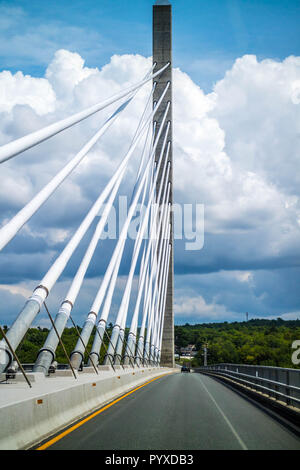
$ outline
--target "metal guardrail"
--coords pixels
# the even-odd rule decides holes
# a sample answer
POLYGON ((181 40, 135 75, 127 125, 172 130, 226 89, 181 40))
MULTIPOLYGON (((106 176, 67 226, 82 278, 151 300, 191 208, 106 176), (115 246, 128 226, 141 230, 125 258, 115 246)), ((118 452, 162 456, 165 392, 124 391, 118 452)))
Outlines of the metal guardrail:
POLYGON ((285 402, 286 405, 290 405, 296 408, 300 409, 300 369, 282 368, 278 367, 235 364, 222 363, 222 364, 211 365, 204 367, 197 368, 198 371, 211 372, 230 378, 238 382, 255 390, 268 395, 270 397, 285 402))

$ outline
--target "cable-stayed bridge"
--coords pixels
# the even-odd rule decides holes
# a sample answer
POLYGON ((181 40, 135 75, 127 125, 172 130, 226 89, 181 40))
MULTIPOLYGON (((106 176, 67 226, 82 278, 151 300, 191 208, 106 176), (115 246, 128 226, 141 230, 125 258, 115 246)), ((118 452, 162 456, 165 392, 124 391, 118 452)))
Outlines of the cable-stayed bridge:
MULTIPOLYGON (((177 374, 174 361, 173 258, 173 229, 172 78, 171 7, 168 1, 157 1, 153 8, 153 65, 144 77, 137 77, 136 83, 108 99, 5 145, 0 148, 0 164, 12 158, 21 158, 23 152, 110 107, 118 105, 98 131, 58 173, 9 221, 0 230, 0 250, 9 244, 26 224, 85 158, 104 133, 119 120, 140 89, 150 82, 152 87, 129 148, 75 232, 39 282, 6 333, 0 343, 0 373, 3 379, 0 391, 0 415, 4 424, 0 438, 0 447, 25 448, 46 439, 38 448, 109 448, 139 449, 258 448, 265 445, 269 448, 300 448, 299 439, 250 403, 208 376, 177 374), (55 360, 57 346, 63 347, 62 335, 69 320, 73 322, 72 312, 126 174, 139 146, 143 146, 127 215, 100 284, 90 305, 76 344, 70 356, 66 355, 66 369, 60 369, 55 360), (52 327, 29 372, 24 369, 15 352, 43 308, 48 312, 52 327), (74 277, 55 317, 47 309, 47 299, 102 208, 103 209, 74 277), (125 250, 130 225, 139 204, 144 208, 130 257, 130 266, 112 330, 109 335, 107 325, 111 322, 112 302, 125 250), (67 430, 50 439, 45 438, 94 410, 98 410, 67 430), (119 429, 117 414, 129 425, 126 430, 119 429), (84 359, 93 331, 94 340, 85 365, 84 359), (133 287, 139 266, 138 288, 133 296, 133 287), (261 430, 252 435, 258 421, 261 430), (87 443, 85 435, 93 436, 87 443), (148 426, 142 426, 146 419, 148 426)), ((295 382, 273 383, 273 392, 286 397, 279 386, 289 390, 287 406, 296 408, 299 403, 299 374, 290 376, 295 382)), ((255 374, 255 385, 259 393, 259 378, 255 374)), ((100 249, 106 250, 103 242, 100 249)))

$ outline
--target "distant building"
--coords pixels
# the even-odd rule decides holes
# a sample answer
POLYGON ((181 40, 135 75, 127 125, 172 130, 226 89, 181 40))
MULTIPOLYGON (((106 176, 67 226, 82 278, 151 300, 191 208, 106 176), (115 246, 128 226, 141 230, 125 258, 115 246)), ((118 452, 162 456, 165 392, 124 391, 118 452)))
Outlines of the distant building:
POLYGON ((189 345, 185 347, 181 347, 180 350, 180 355, 183 356, 193 357, 197 355, 196 346, 193 344, 189 344, 189 345))

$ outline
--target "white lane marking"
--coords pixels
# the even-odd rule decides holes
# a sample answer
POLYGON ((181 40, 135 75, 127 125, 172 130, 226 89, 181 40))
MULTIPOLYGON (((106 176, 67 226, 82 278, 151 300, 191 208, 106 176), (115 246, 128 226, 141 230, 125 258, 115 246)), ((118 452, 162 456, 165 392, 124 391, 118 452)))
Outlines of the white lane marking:
POLYGON ((233 426, 223 411, 218 404, 205 385, 202 380, 199 374, 199 377, 201 384, 211 399, 222 416, 236 438, 241 446, 243 450, 248 450, 245 444, 241 438, 238 434, 233 426))

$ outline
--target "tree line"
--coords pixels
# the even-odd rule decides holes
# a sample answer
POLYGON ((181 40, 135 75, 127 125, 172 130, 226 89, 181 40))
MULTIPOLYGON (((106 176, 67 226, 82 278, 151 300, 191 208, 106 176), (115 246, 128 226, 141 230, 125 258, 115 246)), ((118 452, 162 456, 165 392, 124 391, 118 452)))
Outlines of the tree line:
MULTIPOLYGON (((35 362, 39 351, 43 345, 49 333, 49 329, 38 327, 36 328, 29 328, 23 340, 18 347, 16 351, 19 359, 22 364, 30 364, 35 362)), ((82 328, 77 325, 78 333, 75 327, 65 328, 61 338, 64 346, 69 357, 75 346, 79 338, 78 331, 80 335, 82 328)), ((59 344, 56 350, 56 355, 55 360, 60 364, 67 364, 67 359, 61 345, 59 344)), ((94 337, 96 333, 96 329, 94 328, 86 348, 84 362, 86 363, 93 344, 94 337)), ((105 336, 100 353, 100 363, 103 361, 108 344, 108 338, 105 336)), ((107 330, 108 336, 110 336, 113 325, 109 323, 107 330)), ((5 334, 8 330, 7 326, 3 327, 5 334)), ((1 332, 0 334, 0 339, 2 339, 1 332)))
POLYGON ((204 343, 208 342, 208 364, 225 363, 231 363, 273 366, 295 368, 300 368, 300 365, 296 365, 292 363, 292 343, 296 340, 300 340, 300 320, 285 321, 280 318, 273 320, 254 319, 247 322, 219 323, 199 324, 193 325, 187 324, 180 326, 175 326, 175 343, 177 348, 184 347, 190 344, 195 344, 197 352, 197 356, 193 359, 192 366, 203 365, 203 347, 204 343))
MULTIPOLYGON (((300 340, 300 320, 286 321, 279 318, 275 320, 254 319, 247 322, 215 323, 175 325, 175 344, 177 348, 185 347, 191 344, 195 345, 197 353, 192 363, 193 366, 203 365, 203 344, 208 342, 208 364, 227 363, 262 365, 284 367, 300 368, 291 361, 293 341, 300 340)), ((29 328, 26 335, 16 351, 21 363, 34 363, 41 348, 49 332, 47 328, 29 328)), ((69 356, 75 346, 78 339, 78 335, 74 327, 65 328, 62 336, 62 340, 67 351, 69 356)), ((63 350, 59 344, 56 353, 56 362, 67 364, 63 350)), ((96 333, 94 329, 87 346, 85 357, 86 363, 96 333)), ((101 349, 100 356, 100 364, 104 358, 109 339, 105 337, 104 344, 101 349)), ((110 336, 113 325, 109 324, 107 330, 108 336, 110 336)), ((82 329, 77 326, 79 333, 82 329)), ((6 326, 3 331, 8 331, 6 326)), ((128 328, 125 333, 128 334, 128 328)))

